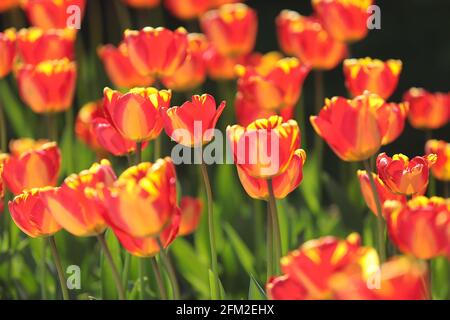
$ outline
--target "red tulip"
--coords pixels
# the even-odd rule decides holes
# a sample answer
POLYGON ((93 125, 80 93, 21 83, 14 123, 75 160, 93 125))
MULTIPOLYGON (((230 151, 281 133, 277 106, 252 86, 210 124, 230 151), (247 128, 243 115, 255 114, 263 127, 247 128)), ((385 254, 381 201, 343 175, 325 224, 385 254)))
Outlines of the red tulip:
POLYGON ((432 153, 437 155, 437 159, 435 164, 431 168, 432 173, 437 179, 445 181, 450 181, 450 144, 445 141, 441 140, 428 140, 425 147, 425 152, 428 154, 432 153))
POLYGON ((0 215, 3 211, 4 204, 3 203, 4 195, 3 174, 4 161, 5 162, 9 157, 9 155, 4 153, 0 153, 0 215))
POLYGON ((193 233, 198 226, 199 225, 203 207, 202 201, 196 198, 186 196, 181 199, 180 204, 181 219, 180 223, 179 232, 179 236, 184 236, 193 233))
POLYGON ((102 101, 98 101, 96 102, 91 102, 84 105, 80 110, 76 118, 75 125, 75 133, 78 139, 80 140, 88 146, 93 150, 99 153, 103 153, 104 149, 98 140, 98 137, 95 131, 94 122, 95 118, 103 117, 102 101))
POLYGON ((0 13, 3 12, 4 12, 19 6, 20 2, 20 0, 3 0, 0 4, 0 13))
POLYGON ((177 0, 164 0, 164 4, 168 11, 174 16, 180 19, 187 20, 196 18, 202 14, 208 9, 209 5, 209 0, 185 0, 181 1, 177 0))
POLYGON ((152 8, 157 6, 160 4, 161 0, 121 0, 126 4, 132 7, 139 8, 152 8))
POLYGON ((35 151, 40 149, 46 144, 50 142, 49 140, 45 139, 33 140, 35 139, 29 138, 21 138, 19 139, 11 140, 9 144, 9 148, 12 156, 19 157, 23 154, 30 151, 35 151))
POLYGON ((12 69, 13 64, 16 54, 16 36, 15 29, 11 28, 4 31, 5 32, 0 32, 0 53, 1 51, 0 60, 0 79, 4 77, 10 73, 12 69))

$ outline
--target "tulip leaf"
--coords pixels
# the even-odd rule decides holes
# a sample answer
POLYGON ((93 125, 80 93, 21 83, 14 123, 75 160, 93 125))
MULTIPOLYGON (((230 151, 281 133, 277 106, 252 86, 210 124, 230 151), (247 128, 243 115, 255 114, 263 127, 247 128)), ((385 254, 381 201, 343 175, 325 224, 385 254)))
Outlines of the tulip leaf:
POLYGON ((248 299, 251 300, 266 300, 267 298, 264 290, 251 273, 250 275, 250 281, 249 286, 248 299))
MULTIPOLYGON (((105 256, 105 254, 102 250, 101 257, 101 269, 102 299, 117 299, 118 295, 111 267, 105 256)), ((121 248, 119 242, 112 231, 108 229, 105 234, 105 240, 111 253, 112 257, 117 270, 122 270, 121 248)))
POLYGON ((224 226, 225 231, 236 254, 240 262, 247 273, 255 273, 254 262, 254 257, 251 252, 246 245, 239 236, 237 232, 234 230, 230 224, 226 223, 224 226))
POLYGON ((299 190, 303 197, 303 199, 312 213, 318 215, 320 211, 321 187, 320 189, 320 176, 322 172, 318 165, 318 159, 317 155, 314 151, 308 154, 308 158, 303 169, 303 179, 300 185, 299 190))

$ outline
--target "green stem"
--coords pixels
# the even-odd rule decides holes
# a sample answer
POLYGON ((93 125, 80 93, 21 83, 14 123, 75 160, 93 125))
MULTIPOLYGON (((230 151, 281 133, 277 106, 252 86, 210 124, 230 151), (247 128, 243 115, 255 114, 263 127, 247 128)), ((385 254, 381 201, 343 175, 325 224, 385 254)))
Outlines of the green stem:
POLYGON ((213 291, 217 293, 218 297, 210 297, 213 299, 220 299, 220 289, 217 262, 217 258, 216 243, 214 222, 213 209, 213 199, 211 186, 209 178, 206 164, 202 161, 201 166, 201 171, 204 182, 207 197, 208 213, 208 219, 209 235, 211 255, 211 268, 214 275, 214 289, 213 291))
POLYGON ((0 151, 4 153, 8 152, 7 151, 7 130, 6 126, 5 117, 3 109, 3 106, 0 101, 0 151))
POLYGON ((140 300, 144 300, 145 298, 145 285, 144 266, 144 259, 140 257, 138 267, 139 279, 140 287, 139 294, 140 300))
POLYGON ((427 263, 428 275, 428 283, 429 299, 432 300, 433 300, 432 289, 432 261, 433 260, 429 259, 425 262, 427 263))
POLYGON ((52 253, 56 268, 58 277, 60 284, 62 295, 64 300, 69 300, 69 295, 63 270, 60 257, 58 253, 58 252, 54 236, 47 237, 51 252, 52 253))
POLYGON ((155 161, 161 157, 161 135, 154 140, 154 161, 155 161))
POLYGON ((268 179, 267 182, 268 185, 269 199, 268 203, 269 205, 271 216, 273 231, 274 255, 273 259, 274 265, 274 270, 275 274, 279 275, 279 267, 281 256, 281 238, 278 218, 278 214, 276 205, 276 201, 273 189, 273 184, 271 179, 268 179))
MULTIPOLYGON (((324 86, 323 71, 317 70, 314 73, 314 87, 315 97, 314 95, 315 101, 315 112, 317 116, 319 114, 324 104, 324 86)), ((319 172, 322 170, 324 142, 322 138, 317 134, 314 137, 314 148, 317 155, 317 167, 319 172)), ((321 196, 321 193, 318 194, 321 196)))
POLYGON ((162 278, 160 270, 156 257, 151 257, 153 258, 150 258, 152 269, 154 273, 156 280, 158 288, 160 294, 160 298, 163 300, 167 300, 167 294, 163 279, 162 278))
POLYGON ((122 282, 125 289, 127 286, 128 280, 129 268, 131 256, 128 252, 124 250, 125 256, 124 264, 122 272, 122 282))
POLYGON ((47 116, 48 126, 48 138, 52 141, 58 142, 58 137, 57 118, 57 113, 47 113, 46 116, 47 116))
POLYGON ((135 161, 135 165, 138 165, 142 160, 142 142, 136 142, 135 161))
POLYGON ((162 259, 168 273, 171 284, 173 291, 173 299, 175 300, 179 300, 180 296, 179 286, 177 280, 176 276, 175 271, 171 262, 165 251, 165 250, 159 238, 160 237, 156 238, 160 251, 160 255, 162 259))
POLYGON ((46 300, 47 299, 46 288, 46 255, 47 241, 44 240, 46 239, 42 239, 41 248, 41 256, 42 254, 41 261, 40 269, 41 273, 41 284, 40 282, 41 288, 41 296, 42 300, 46 300))
POLYGON ((267 253, 267 279, 268 281, 273 274, 274 274, 273 247, 273 233, 272 218, 271 213, 270 206, 267 206, 267 237, 266 241, 267 253))
POLYGON ((364 166, 367 173, 369 177, 369 180, 371 187, 376 206, 377 214, 377 231, 378 251, 380 258, 381 263, 386 262, 385 243, 385 238, 384 223, 381 204, 376 187, 371 168, 370 163, 367 158, 364 162, 364 166))
POLYGON ((125 293, 119 273, 116 267, 112 256, 104 237, 104 234, 98 234, 97 238, 103 251, 110 266, 115 283, 118 294, 120 300, 125 300, 125 293))

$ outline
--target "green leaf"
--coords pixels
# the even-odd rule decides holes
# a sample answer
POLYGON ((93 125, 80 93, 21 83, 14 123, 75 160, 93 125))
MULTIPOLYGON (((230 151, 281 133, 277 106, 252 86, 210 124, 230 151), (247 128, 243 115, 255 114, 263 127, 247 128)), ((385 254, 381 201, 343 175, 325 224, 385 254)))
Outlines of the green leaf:
POLYGON ((240 262, 247 273, 255 273, 254 262, 254 257, 251 252, 246 245, 239 236, 237 232, 234 230, 230 224, 226 223, 224 227, 225 231, 236 254, 240 262))
MULTIPOLYGON (((118 296, 116 287, 111 268, 105 256, 105 252, 102 252, 101 257, 101 272, 102 294, 102 299, 117 299, 118 296)), ((105 234, 105 240, 108 246, 114 261, 115 266, 119 272, 122 270, 121 247, 113 232, 108 229, 105 234)))
POLYGON ((307 160, 303 169, 303 179, 299 189, 303 197, 303 199, 311 212, 317 215, 320 211, 320 207, 321 207, 319 199, 321 198, 320 195, 321 190, 320 185, 320 178, 321 172, 318 166, 318 158, 315 152, 311 152, 307 160))
POLYGON ((254 275, 250 274, 250 282, 249 286, 248 299, 251 300, 266 300, 267 298, 264 290, 253 276, 254 275))

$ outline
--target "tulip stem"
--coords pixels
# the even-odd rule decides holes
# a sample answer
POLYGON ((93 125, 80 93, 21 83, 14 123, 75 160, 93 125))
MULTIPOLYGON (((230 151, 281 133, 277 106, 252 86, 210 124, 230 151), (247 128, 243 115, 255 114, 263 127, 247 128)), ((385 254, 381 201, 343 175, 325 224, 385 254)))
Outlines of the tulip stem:
POLYGON ((273 231, 274 253, 274 270, 275 274, 279 275, 279 265, 281 257, 281 238, 278 218, 278 214, 276 205, 276 201, 274 193, 272 179, 268 179, 267 182, 268 186, 269 198, 268 204, 269 204, 271 216, 273 231))
POLYGON ((217 263, 217 259, 215 231, 214 223, 213 208, 213 199, 211 186, 209 178, 206 164, 202 160, 201 167, 201 171, 203 178, 207 197, 208 213, 208 219, 209 235, 211 255, 211 266, 215 281, 214 282, 214 288, 213 292, 217 293, 217 297, 210 297, 213 299, 221 299, 220 288, 217 263))
POLYGON ((142 142, 136 142, 136 146, 135 157, 136 155, 135 161, 135 165, 138 165, 142 160, 142 142))
POLYGON ((173 292, 173 299, 175 300, 179 300, 180 296, 179 286, 177 280, 174 268, 167 254, 166 253, 164 248, 159 237, 156 238, 160 251, 160 255, 162 259, 168 273, 170 281, 172 286, 173 292))
POLYGON ((145 298, 145 286, 144 267, 144 259, 142 258, 140 258, 138 264, 139 283, 140 287, 139 288, 139 296, 140 300, 144 300, 145 298))
POLYGON ((0 151, 4 153, 8 152, 7 151, 7 131, 4 113, 3 108, 3 106, 0 102, 0 151))
MULTIPOLYGON (((323 71, 317 70, 314 71, 314 75, 315 109, 316 115, 320 115, 319 114, 324 104, 324 86, 323 71)), ((322 169, 323 157, 324 142, 322 138, 317 134, 314 137, 314 148, 317 158, 317 169, 319 173, 322 169)), ((319 197, 321 197, 321 192, 318 193, 319 197)))
POLYGON ((161 139, 159 135, 154 141, 154 161, 155 161, 161 157, 161 139))
POLYGON ((60 257, 58 253, 58 252, 54 236, 47 237, 51 252, 53 256, 57 273, 60 284, 62 295, 64 300, 69 300, 69 295, 68 290, 66 285, 66 281, 64 275, 60 257))
POLYGON ((58 142, 58 135, 57 118, 57 114, 52 112, 48 112, 50 113, 47 113, 48 125, 48 138, 52 141, 58 142))
POLYGON ((274 274, 273 271, 274 264, 273 257, 273 233, 272 218, 270 206, 267 206, 267 238, 266 242, 267 250, 267 281, 269 281, 270 277, 274 274))
POLYGON ((163 279, 162 278, 161 274, 157 261, 155 257, 151 257, 153 258, 150 258, 152 269, 154 273, 156 280, 158 288, 160 294, 160 298, 163 300, 167 300, 167 294, 163 279))
POLYGON ((371 187, 376 206, 377 214, 377 231, 378 251, 380 258, 381 264, 386 260, 385 245, 385 240, 384 223, 383 219, 381 203, 378 194, 372 173, 370 163, 367 158, 364 162, 365 169, 369 177, 369 180, 371 187))
POLYGON ((120 300, 125 300, 125 295, 124 290, 120 276, 118 271, 115 265, 113 258, 106 242, 103 234, 98 234, 97 238, 100 244, 108 262, 110 266, 115 283, 118 294, 120 300))
POLYGON ((43 240, 41 246, 41 256, 42 254, 41 261, 41 266, 40 264, 41 272, 41 296, 42 300, 46 300, 47 299, 46 288, 46 263, 47 241, 44 240, 46 239, 41 239, 43 240))

